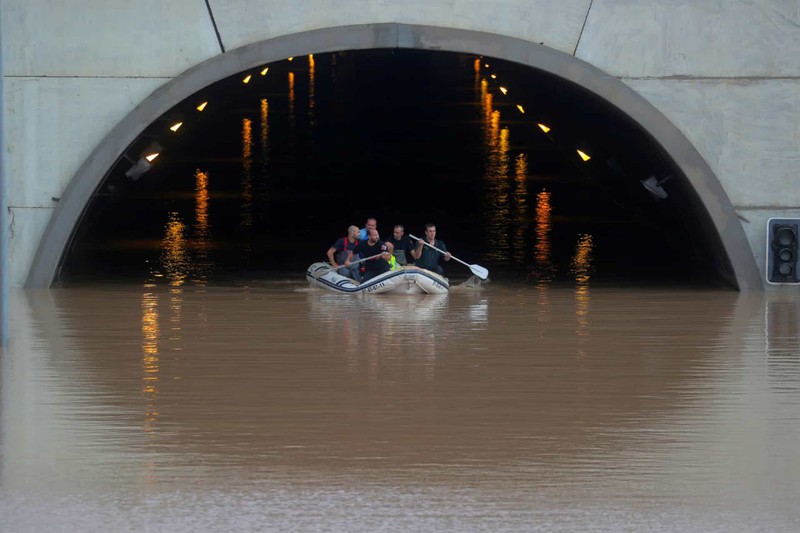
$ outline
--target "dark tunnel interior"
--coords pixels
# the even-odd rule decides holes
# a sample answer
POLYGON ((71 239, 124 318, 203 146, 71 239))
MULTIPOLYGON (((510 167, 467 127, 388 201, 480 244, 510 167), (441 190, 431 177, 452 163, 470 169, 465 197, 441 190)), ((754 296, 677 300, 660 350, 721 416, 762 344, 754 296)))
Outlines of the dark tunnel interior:
MULTIPOLYGON (((702 204, 674 163, 644 130, 618 110, 579 87, 532 68, 496 59, 454 53, 408 50, 368 50, 319 54, 283 60, 219 81, 182 102, 145 129, 108 172, 85 209, 62 260, 57 282, 65 284, 93 281, 217 284, 244 284, 263 279, 301 277, 309 264, 324 260, 326 249, 352 225, 363 227, 366 217, 376 217, 381 237, 388 238, 395 224, 404 224, 406 233, 422 235, 424 223, 434 222, 449 250, 460 259, 488 267, 494 279, 523 284, 573 283, 577 275, 610 285, 661 284, 724 286, 731 269, 702 204), (151 163, 140 158, 158 153, 151 163)), ((470 271, 450 261, 445 274, 455 279, 468 277, 470 271)))

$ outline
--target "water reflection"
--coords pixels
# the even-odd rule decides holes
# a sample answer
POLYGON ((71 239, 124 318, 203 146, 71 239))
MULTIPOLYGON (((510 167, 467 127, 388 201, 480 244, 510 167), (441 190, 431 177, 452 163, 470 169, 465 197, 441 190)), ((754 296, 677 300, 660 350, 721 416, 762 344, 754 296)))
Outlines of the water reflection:
POLYGON ((205 283, 210 273, 211 267, 209 254, 211 246, 210 232, 208 211, 209 197, 208 189, 209 185, 208 180, 208 174, 198 169, 195 172, 195 216, 194 235, 196 254, 194 262, 195 270, 195 282, 200 284, 205 283))
MULTIPOLYGON (((142 366, 143 370, 142 381, 142 394, 146 400, 144 419, 144 429, 146 433, 154 430, 158 415, 157 399, 158 395, 159 345, 160 331, 158 309, 158 299, 155 293, 147 291, 142 294, 142 318, 141 322, 142 340, 142 366)), ((155 285, 149 285, 145 289, 152 289, 155 285)))
POLYGON ((765 353, 769 366, 769 375, 772 389, 777 392, 797 392, 800 388, 800 334, 800 305, 795 298, 790 298, 784 295, 774 296, 765 302, 765 318, 764 325, 765 353))
POLYGON ((269 124, 268 120, 269 114, 269 106, 268 99, 265 98, 260 100, 259 110, 260 108, 260 137, 262 161, 265 165, 269 158, 269 146, 268 142, 269 138, 269 124))
POLYGON ((240 214, 240 227, 245 237, 243 248, 245 259, 251 250, 251 243, 249 238, 253 223, 253 183, 252 166, 253 162, 252 149, 252 124, 251 120, 247 118, 243 118, 242 123, 241 146, 242 144, 242 175, 241 188, 242 202, 240 214))
POLYGON ((534 267, 530 273, 537 278, 537 285, 545 285, 552 281, 554 275, 554 271, 551 258, 551 250, 552 210, 550 198, 552 194, 544 189, 537 194, 536 203, 535 228, 534 257, 534 267))
POLYGON ((295 126, 295 75, 293 71, 289 71, 287 77, 288 75, 288 103, 289 123, 292 128, 295 126))
POLYGON ((161 249, 160 264, 161 270, 153 273, 154 278, 161 278, 165 276, 171 286, 180 286, 186 281, 190 267, 192 263, 189 257, 185 235, 185 225, 177 212, 171 212, 165 228, 165 233, 161 243, 161 249))
POLYGON ((583 234, 579 238, 576 248, 576 252, 571 261, 570 266, 571 273, 575 276, 576 283, 575 294, 576 305, 577 327, 575 332, 579 340, 579 356, 584 355, 585 337, 588 337, 589 327, 589 303, 590 297, 589 282, 591 277, 593 240, 591 235, 583 234))
POLYGON ((437 348, 437 340, 447 335, 443 320, 448 305, 448 295, 393 295, 381 298, 355 297, 351 295, 329 294, 322 291, 311 291, 308 297, 310 319, 325 325, 328 336, 327 345, 333 347, 334 354, 338 345, 347 355, 347 367, 351 372, 358 370, 360 358, 366 357, 370 380, 378 379, 382 360, 384 365, 398 363, 398 358, 414 354, 415 365, 422 361, 424 379, 433 379, 435 372, 435 356, 437 348))
POLYGON ((253 530, 288 524, 302 512, 317 513, 322 498, 327 508, 347 508, 363 525, 376 515, 446 517, 449 530, 491 530, 493 524, 475 518, 489 515, 518 531, 576 508, 568 529, 597 529, 597 515, 608 521, 603 529, 662 529, 664 517, 676 517, 676 530, 709 530, 727 515, 723 530, 786 529, 798 520, 800 464, 795 459, 800 430, 800 377, 797 360, 800 298, 707 291, 590 289, 591 237, 581 238, 574 260, 577 289, 546 286, 548 322, 537 322, 541 290, 500 284, 433 297, 361 298, 309 290, 288 281, 251 289, 185 286, 103 287, 16 293, 12 301, 12 344, 2 357, 2 415, 0 480, 3 526, 11 530, 50 530, 67 520, 99 530, 118 514, 129 520, 137 509, 159 525, 170 515, 193 516, 201 499, 209 521, 235 515, 231 530, 253 530), (132 486, 147 501, 168 494, 169 505, 131 505, 132 486), (252 501, 268 514, 229 513, 252 501), (538 511, 516 521, 517 510, 533 507, 538 511), (659 520, 646 522, 656 509, 659 520))
POLYGON ((178 211, 173 211, 169 213, 159 245, 160 252, 157 264, 151 265, 147 283, 164 280, 173 288, 179 288, 190 280, 197 285, 204 285, 212 269, 210 225, 208 211, 209 198, 208 189, 208 174, 197 169, 195 173, 194 214, 194 222, 191 235, 187 236, 187 227, 178 211))
POLYGON ((309 124, 312 130, 316 123, 315 109, 316 105, 315 100, 316 71, 315 66, 316 66, 313 54, 309 54, 308 58, 309 70, 309 77, 308 84, 309 82, 308 97, 308 106, 309 124))
POLYGON ((511 186, 509 182, 509 129, 500 127, 500 112, 495 110, 490 115, 490 121, 486 126, 486 147, 487 155, 485 173, 485 195, 487 219, 487 237, 492 244, 487 255, 487 259, 499 261, 507 260, 510 251, 509 236, 509 230, 511 205, 511 186))
POLYGON ((526 252, 529 247, 526 241, 526 237, 528 226, 527 190, 528 176, 528 163, 526 154, 519 154, 515 161, 515 175, 514 206, 515 210, 514 221, 513 256, 514 261, 519 264, 524 264, 526 252))

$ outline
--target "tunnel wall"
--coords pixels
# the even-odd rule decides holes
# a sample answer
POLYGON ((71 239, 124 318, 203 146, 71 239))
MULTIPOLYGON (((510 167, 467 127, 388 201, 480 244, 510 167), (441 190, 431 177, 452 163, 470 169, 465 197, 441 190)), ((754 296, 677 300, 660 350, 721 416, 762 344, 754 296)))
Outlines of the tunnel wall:
POLYGON ((673 2, 664 8, 658 0, 509 0, 494 2, 475 0, 354 0, 344 3, 315 0, 193 0, 122 2, 118 0, 81 2, 81 8, 39 0, 0 0, 2 29, 5 146, 10 224, 9 276, 13 285, 48 286, 71 230, 99 180, 118 155, 150 121, 197 89, 242 69, 293 55, 337 50, 395 46, 480 53, 531 65, 580 83, 633 115, 676 157, 709 212, 732 263, 740 288, 762 288, 766 218, 800 215, 800 187, 795 186, 800 164, 797 148, 800 124, 800 49, 798 4, 789 0, 673 2))

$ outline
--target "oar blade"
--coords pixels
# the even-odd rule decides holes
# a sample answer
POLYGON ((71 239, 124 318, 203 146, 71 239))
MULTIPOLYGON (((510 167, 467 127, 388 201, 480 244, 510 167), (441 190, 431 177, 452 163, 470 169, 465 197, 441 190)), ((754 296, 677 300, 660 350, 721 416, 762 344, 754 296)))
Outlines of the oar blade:
POLYGON ((473 273, 481 279, 485 280, 489 278, 489 273, 487 269, 479 265, 473 264, 468 266, 473 273))

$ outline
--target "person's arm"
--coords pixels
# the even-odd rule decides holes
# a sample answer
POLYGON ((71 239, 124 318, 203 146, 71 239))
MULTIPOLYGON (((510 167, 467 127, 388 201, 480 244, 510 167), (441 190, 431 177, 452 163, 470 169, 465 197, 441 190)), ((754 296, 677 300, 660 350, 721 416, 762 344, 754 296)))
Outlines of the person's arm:
POLYGON ((416 248, 411 250, 411 254, 414 259, 419 259, 421 256, 424 245, 422 240, 418 240, 417 242, 417 246, 416 248))
POLYGON ((354 254, 354 251, 358 249, 356 247, 356 249, 349 251, 348 255, 345 261, 345 266, 349 267, 350 265, 351 260, 354 254))
POLYGON ((336 250, 334 247, 330 247, 327 252, 327 256, 329 260, 329 262, 334 268, 338 268, 338 266, 334 258, 334 253, 335 255, 336 250))
POLYGON ((392 255, 391 251, 394 247, 389 243, 385 241, 381 243, 382 252, 381 253, 381 258, 387 261, 389 261, 392 255))
POLYGON ((445 253, 442 254, 445 261, 449 261, 451 259, 451 255, 447 250, 446 246, 444 242, 437 239, 434 243, 434 247, 435 246, 445 253))

